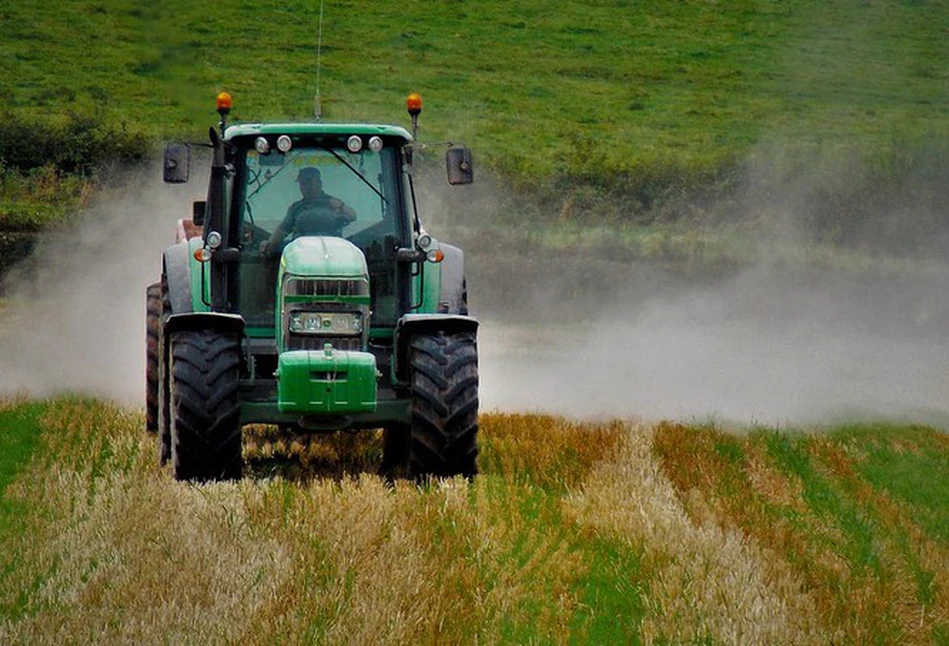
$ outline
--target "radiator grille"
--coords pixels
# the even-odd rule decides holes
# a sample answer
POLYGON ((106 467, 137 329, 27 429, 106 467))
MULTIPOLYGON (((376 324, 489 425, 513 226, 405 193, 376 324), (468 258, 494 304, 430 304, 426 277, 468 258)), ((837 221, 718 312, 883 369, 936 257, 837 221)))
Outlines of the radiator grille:
POLYGON ((325 343, 330 343, 334 349, 342 351, 357 351, 361 350, 361 337, 327 337, 298 335, 290 333, 288 337, 287 344, 289 350, 323 350, 325 343))
POLYGON ((344 279, 315 279, 294 278, 286 280, 285 293, 290 296, 324 296, 328 297, 343 296, 369 296, 369 285, 366 280, 358 279, 354 280, 344 279))

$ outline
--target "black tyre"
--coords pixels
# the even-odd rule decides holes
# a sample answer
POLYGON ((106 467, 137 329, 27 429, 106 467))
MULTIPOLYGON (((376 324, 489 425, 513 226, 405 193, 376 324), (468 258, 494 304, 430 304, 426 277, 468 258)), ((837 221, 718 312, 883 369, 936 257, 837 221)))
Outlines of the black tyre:
POLYGON ((418 480, 429 476, 449 476, 460 475, 471 477, 477 473, 478 391, 478 370, 477 347, 475 336, 469 333, 449 334, 436 334, 413 337, 410 348, 411 390, 411 421, 408 446, 408 473, 418 480))
MULTIPOLYGON (((167 350, 162 345, 166 341, 160 341, 159 350, 158 379, 157 399, 158 403, 157 418, 159 441, 159 463, 162 467, 171 460, 171 416, 169 386, 169 376, 167 350)), ((163 274, 160 286, 161 304, 161 325, 163 326, 172 314, 165 275, 163 274)))
POLYGON ((237 337, 210 330, 173 332, 170 341, 170 365, 171 455, 174 477, 179 480, 215 480, 241 478, 242 470, 239 383, 240 349, 237 337))
POLYGON ((156 434, 159 426, 158 418, 159 394, 159 356, 162 308, 161 283, 156 283, 146 287, 146 368, 145 372, 146 382, 146 431, 156 434))

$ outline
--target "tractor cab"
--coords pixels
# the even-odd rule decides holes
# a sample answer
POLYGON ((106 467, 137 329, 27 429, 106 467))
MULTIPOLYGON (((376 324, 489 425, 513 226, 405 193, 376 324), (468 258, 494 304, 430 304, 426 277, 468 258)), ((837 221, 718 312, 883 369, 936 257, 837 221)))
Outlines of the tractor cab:
MULTIPOLYGON (((274 312, 276 275, 285 248, 299 238, 330 237, 343 239, 360 251, 366 262, 372 321, 365 321, 366 328, 392 328, 407 308, 408 282, 397 277, 397 250, 413 245, 411 193, 402 166, 403 147, 411 141, 407 132, 399 128, 367 126, 329 126, 321 124, 266 125, 262 126, 230 126, 225 135, 233 147, 233 175, 229 180, 230 207, 234 246, 240 250, 240 288, 236 302, 251 335, 273 337, 280 326, 274 312)), ((287 274, 312 273, 313 267, 293 266, 293 260, 306 255, 299 253, 286 256, 283 269, 287 274)), ((332 264, 323 269, 333 273, 332 264)))

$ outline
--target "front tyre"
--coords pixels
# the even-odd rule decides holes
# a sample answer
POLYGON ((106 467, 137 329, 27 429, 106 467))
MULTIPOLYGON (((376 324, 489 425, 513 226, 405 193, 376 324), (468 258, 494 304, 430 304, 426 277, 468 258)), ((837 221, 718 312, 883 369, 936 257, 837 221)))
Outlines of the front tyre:
POLYGON ((239 383, 240 349, 237 336, 211 330, 183 331, 172 333, 170 341, 170 363, 171 455, 174 478, 178 480, 216 480, 241 478, 242 470, 239 383))
POLYGON ((430 476, 450 476, 461 475, 469 478, 477 474, 478 392, 478 364, 476 339, 473 333, 422 335, 412 338, 409 353, 411 376, 411 424, 409 436, 408 465, 411 476, 420 479, 430 476))

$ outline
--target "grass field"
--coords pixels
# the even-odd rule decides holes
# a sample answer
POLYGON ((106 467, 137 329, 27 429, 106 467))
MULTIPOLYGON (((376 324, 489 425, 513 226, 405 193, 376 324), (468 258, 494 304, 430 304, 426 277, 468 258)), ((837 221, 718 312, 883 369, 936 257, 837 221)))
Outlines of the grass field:
POLYGON ((115 642, 269 643, 279 634, 289 643, 665 643, 944 643, 949 637, 949 523, 945 503, 949 478, 949 441, 944 433, 925 427, 870 425, 792 432, 757 429, 738 435, 707 426, 632 426, 624 422, 580 423, 541 415, 483 414, 482 475, 472 483, 456 480, 420 487, 402 482, 390 487, 371 473, 381 447, 373 435, 322 441, 307 463, 251 461, 252 475, 241 482, 198 486, 177 483, 156 466, 154 439, 144 433, 141 413, 74 398, 38 403, 6 400, 0 413, 0 473, 6 486, 0 518, 4 546, 0 571, 0 639, 5 643, 115 642))
MULTIPOLYGON (((708 219, 709 199, 719 200, 757 177, 777 186, 842 172, 855 193, 885 184, 895 190, 937 150, 941 156, 949 147, 949 70, 943 61, 949 14, 945 0, 824 3, 811 0, 602 4, 598 3, 410 2, 398 6, 332 1, 325 5, 320 89, 325 119, 405 123, 403 96, 416 89, 426 97, 422 134, 427 140, 462 139, 472 145, 482 167, 518 193, 519 206, 501 209, 509 217, 522 211, 525 200, 549 216, 631 218, 641 223, 658 217, 708 219)), ((202 137, 214 119, 212 96, 225 88, 235 95, 237 119, 310 118, 316 86, 317 6, 301 2, 256 2, 229 13, 204 5, 144 7, 128 0, 82 0, 61 6, 14 2, 0 10, 5 32, 0 54, 12 63, 0 80, 2 107, 0 226, 40 226, 83 203, 84 190, 69 179, 52 185, 42 165, 56 156, 55 146, 31 146, 33 158, 11 162, 23 149, 22 132, 54 133, 73 114, 92 121, 115 155, 141 154, 134 138, 202 137)), ((108 148, 86 151, 90 169, 106 163, 108 148)), ((738 210, 724 203, 715 215, 735 217, 738 210)), ((832 181, 819 187, 833 194, 846 191, 832 181)), ((835 212, 860 210, 845 200, 835 212)), ((822 235, 834 237, 833 222, 822 235)))
MULTIPOLYGON (((154 439, 144 433, 142 411, 74 397, 37 401, 4 395, 0 416, 0 643, 142 642, 177 643, 426 643, 949 643, 949 440, 944 430, 906 424, 866 424, 807 429, 751 428, 729 433, 712 424, 589 422, 497 411, 481 415, 481 471, 477 480, 388 485, 374 475, 382 447, 373 434, 288 443, 262 428, 247 446, 248 477, 240 482, 195 486, 176 482, 157 463, 154 439)), ((949 230, 944 221, 949 161, 949 3, 945 0, 795 0, 667 3, 411 2, 397 3, 326 2, 320 92, 325 120, 407 123, 402 100, 412 90, 424 95, 423 140, 463 140, 475 150, 479 186, 431 202, 433 231, 471 249, 471 275, 495 285, 539 259, 573 273, 570 290, 591 292, 590 262, 644 262, 704 281, 746 265, 892 276, 940 271, 949 230)), ((293 0, 228 5, 77 0, 67 3, 13 2, 0 6, 0 57, 7 62, 0 81, 0 263, 29 254, 32 235, 62 225, 91 204, 122 166, 141 164, 167 138, 201 139, 216 121, 212 97, 223 89, 234 94, 236 120, 308 119, 316 94, 318 4, 293 0)), ((19 305, 0 301, 0 317, 19 305)))

